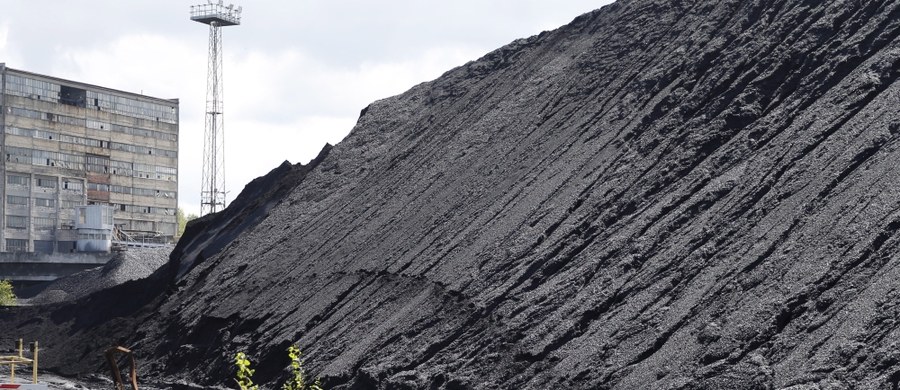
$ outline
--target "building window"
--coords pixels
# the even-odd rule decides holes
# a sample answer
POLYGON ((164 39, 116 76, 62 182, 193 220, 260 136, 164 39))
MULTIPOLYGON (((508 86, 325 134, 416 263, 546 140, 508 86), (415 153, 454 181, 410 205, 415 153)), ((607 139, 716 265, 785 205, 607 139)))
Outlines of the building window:
POLYGON ((59 252, 66 253, 71 252, 75 252, 76 246, 76 242, 74 241, 58 241, 57 246, 58 253, 59 252))
POLYGON ((6 227, 12 229, 27 229, 27 223, 28 217, 23 216, 7 215, 6 218, 6 227))
POLYGON ((92 172, 107 173, 109 172, 110 161, 108 157, 100 156, 88 155, 86 159, 86 164, 87 170, 92 172))
POLYGON ((26 252, 27 248, 28 240, 22 239, 6 239, 6 252, 26 252))
POLYGON ((94 183, 88 183, 88 191, 110 192, 110 187, 108 184, 94 183))
POLYGON ((64 85, 60 85, 60 95, 58 100, 60 104, 65 104, 84 108, 86 105, 87 96, 87 91, 83 89, 68 86, 64 85))
POLYGON ((84 233, 77 236, 81 239, 90 240, 108 240, 110 239, 109 235, 102 234, 84 233))
POLYGON ((7 204, 10 205, 27 205, 28 203, 28 197, 19 196, 11 195, 7 195, 7 204))
POLYGON ((56 201, 57 200, 53 199, 35 198, 35 206, 40 207, 44 207, 55 208, 56 206, 56 201))
POLYGON ((39 253, 53 253, 54 245, 54 241, 35 240, 33 241, 34 247, 34 252, 39 253))
POLYGON ((71 200, 63 199, 61 202, 61 207, 64 209, 72 209, 78 206, 83 206, 85 202, 78 200, 71 200))
POLYGON ((52 230, 55 226, 55 219, 51 218, 41 217, 34 217, 33 220, 35 230, 52 230))
POLYGON ((30 186, 30 177, 11 174, 7 176, 7 184, 11 185, 30 186))
POLYGON ((54 188, 54 190, 57 186, 57 180, 56 178, 46 177, 36 177, 36 183, 37 187, 46 188, 54 188))
POLYGON ((79 193, 83 192, 84 186, 83 181, 73 179, 63 179, 63 189, 79 193))

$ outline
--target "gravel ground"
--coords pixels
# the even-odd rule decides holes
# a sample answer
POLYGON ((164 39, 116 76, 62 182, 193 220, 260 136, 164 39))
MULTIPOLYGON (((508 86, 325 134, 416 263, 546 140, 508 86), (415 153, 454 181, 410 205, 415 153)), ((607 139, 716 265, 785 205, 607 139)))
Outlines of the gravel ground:
MULTIPOLYGON (((49 389, 54 390, 105 390, 114 388, 113 383, 109 376, 105 377, 97 375, 92 375, 77 379, 69 378, 52 374, 44 373, 40 373, 39 378, 39 384, 47 384, 49 389)), ((21 384, 30 383, 30 375, 27 370, 17 373, 17 379, 15 383, 21 384)), ((152 387, 142 383, 139 381, 139 388, 143 390, 160 390, 167 387, 152 387)), ((0 375, 0 383, 7 383, 9 378, 8 375, 0 375)), ((122 375, 128 375, 124 371, 122 375)), ((129 388, 126 384, 126 388, 129 388)))
MULTIPOLYGON (((106 380, 106 383, 98 378, 96 381, 80 381, 49 374, 39 374, 39 383, 48 385, 49 389, 73 390, 78 389, 108 389, 113 388, 111 381, 106 380)), ((17 370, 17 377, 15 383, 20 384, 30 383, 30 375, 27 370, 17 370)), ((0 375, 0 383, 8 383, 9 379, 8 375, 0 375)), ((7 371, 4 368, 4 373, 7 371)))

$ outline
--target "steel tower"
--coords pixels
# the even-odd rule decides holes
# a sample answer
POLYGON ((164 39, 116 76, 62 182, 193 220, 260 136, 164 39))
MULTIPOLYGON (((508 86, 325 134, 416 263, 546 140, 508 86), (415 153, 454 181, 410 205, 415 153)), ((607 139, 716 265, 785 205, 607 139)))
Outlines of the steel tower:
POLYGON ((226 201, 224 166, 223 81, 222 64, 222 38, 221 27, 240 25, 242 7, 235 8, 233 4, 225 6, 221 0, 216 3, 210 0, 206 4, 191 6, 191 20, 209 25, 209 42, 208 71, 202 176, 201 187, 201 216, 225 209, 226 201))

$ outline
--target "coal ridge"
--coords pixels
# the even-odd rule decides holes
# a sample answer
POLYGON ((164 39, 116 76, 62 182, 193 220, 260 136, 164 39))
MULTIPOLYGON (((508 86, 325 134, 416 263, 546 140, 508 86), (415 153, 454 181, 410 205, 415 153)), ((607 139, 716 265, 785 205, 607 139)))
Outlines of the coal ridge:
MULTIPOLYGON (((206 386, 229 385, 233 353, 243 350, 263 364, 258 381, 273 387, 286 376, 283 349, 294 342, 306 353, 308 369, 336 389, 590 388, 733 389, 896 388, 899 350, 895 344, 900 285, 897 264, 900 194, 892 186, 897 180, 900 85, 900 3, 893 1, 846 2, 701 0, 693 1, 621 0, 554 30, 516 41, 403 94, 376 102, 365 108, 351 134, 315 163, 252 228, 234 234, 235 218, 195 224, 194 244, 173 257, 167 291, 142 307, 142 316, 124 313, 137 332, 110 327, 107 331, 148 352, 147 378, 206 386), (202 254, 205 243, 216 243, 219 253, 202 254), (200 261, 180 260, 192 249, 200 261)), ((262 216, 233 205, 225 214, 262 216)), ((27 322, 3 313, 3 324, 27 322)))

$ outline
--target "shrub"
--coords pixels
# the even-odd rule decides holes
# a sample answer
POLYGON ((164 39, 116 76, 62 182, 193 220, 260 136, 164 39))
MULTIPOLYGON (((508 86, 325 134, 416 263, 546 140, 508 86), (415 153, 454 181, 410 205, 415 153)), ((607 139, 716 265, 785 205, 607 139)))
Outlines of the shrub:
POLYGON ((11 306, 16 304, 16 297, 13 290, 12 284, 8 281, 4 280, 0 280, 0 306, 11 306))

